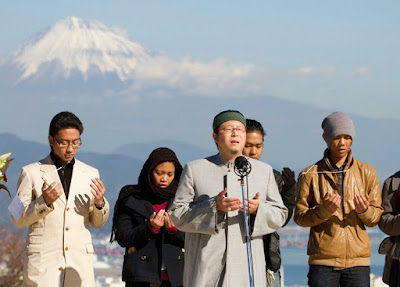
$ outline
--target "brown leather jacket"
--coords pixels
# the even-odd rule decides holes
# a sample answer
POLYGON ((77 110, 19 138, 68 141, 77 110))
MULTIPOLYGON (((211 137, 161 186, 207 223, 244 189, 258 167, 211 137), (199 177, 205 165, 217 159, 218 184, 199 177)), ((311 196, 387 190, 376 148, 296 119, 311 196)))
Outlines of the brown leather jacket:
POLYGON ((323 204, 323 198, 327 191, 337 194, 337 175, 328 158, 328 150, 325 151, 323 159, 306 169, 299 175, 297 204, 295 210, 294 221, 299 225, 305 227, 311 227, 307 253, 309 257, 309 264, 339 267, 369 266, 371 253, 369 239, 365 226, 372 227, 378 224, 383 210, 381 206, 381 196, 379 182, 374 168, 367 164, 353 159, 351 150, 348 156, 346 165, 344 169, 343 194, 341 206, 333 213, 326 209, 323 204), (357 214, 354 205, 354 194, 368 194, 370 205, 364 213, 357 214))

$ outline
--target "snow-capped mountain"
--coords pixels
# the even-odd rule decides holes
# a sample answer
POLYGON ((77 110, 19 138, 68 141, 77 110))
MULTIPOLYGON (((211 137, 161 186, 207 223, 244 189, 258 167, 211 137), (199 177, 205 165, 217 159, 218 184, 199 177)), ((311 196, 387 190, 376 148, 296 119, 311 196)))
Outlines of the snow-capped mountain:
POLYGON ((17 94, 23 97, 27 94, 44 99, 55 98, 63 94, 63 100, 80 97, 87 100, 97 98, 101 95, 106 97, 118 95, 129 101, 136 100, 147 95, 162 97, 181 95, 243 95, 248 93, 255 94, 260 90, 257 83, 251 83, 248 78, 257 71, 253 63, 234 63, 222 58, 206 62, 185 58, 177 60, 162 54, 156 53, 129 39, 119 30, 109 28, 95 20, 85 20, 74 17, 70 17, 58 21, 52 26, 40 32, 12 51, 0 58, 0 94, 9 97, 17 94))
POLYGON ((128 39, 121 33, 108 28, 97 20, 85 20, 74 17, 58 20, 54 25, 35 35, 15 50, 10 52, 0 59, 0 68, 1 74, 6 74, 8 84, 17 85, 23 82, 40 82, 45 79, 58 82, 70 79, 78 80, 82 83, 86 83, 90 77, 101 78, 112 77, 114 81, 126 82, 132 80, 135 69, 139 63, 144 63, 153 58, 153 53, 139 44, 128 39))

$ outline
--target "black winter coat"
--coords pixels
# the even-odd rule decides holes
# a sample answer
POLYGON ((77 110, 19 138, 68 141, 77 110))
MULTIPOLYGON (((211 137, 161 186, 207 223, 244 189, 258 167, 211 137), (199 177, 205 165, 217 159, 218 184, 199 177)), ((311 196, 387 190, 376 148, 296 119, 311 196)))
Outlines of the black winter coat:
MULTIPOLYGON (((278 232, 272 232, 274 233, 267 234, 263 236, 264 250, 266 261, 266 269, 275 272, 279 270, 281 265, 280 240, 278 232)), ((284 185, 281 173, 273 169, 275 179, 277 183, 284 205, 288 208, 288 217, 285 223, 285 226, 289 221, 293 214, 293 210, 295 206, 296 202, 295 195, 295 185, 286 189, 284 185)))
MULTIPOLYGON (((126 248, 124 259, 122 274, 122 280, 126 282, 145 282, 161 284, 161 266, 163 257, 166 266, 170 282, 173 287, 178 286, 182 286, 184 259, 184 233, 180 231, 169 233, 163 226, 158 233, 154 233, 151 229, 149 222, 150 215, 154 212, 152 205, 146 200, 137 198, 132 194, 121 201, 121 212, 118 218, 115 238, 120 245, 126 248)), ((169 199, 168 206, 172 203, 173 199, 169 199)))

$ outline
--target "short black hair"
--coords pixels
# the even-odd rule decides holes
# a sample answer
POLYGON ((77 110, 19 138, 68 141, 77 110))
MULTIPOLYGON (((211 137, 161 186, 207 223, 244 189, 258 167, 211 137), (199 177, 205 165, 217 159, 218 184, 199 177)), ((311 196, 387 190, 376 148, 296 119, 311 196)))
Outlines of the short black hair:
MULTIPOLYGON (((234 112, 239 114, 243 116, 244 117, 242 113, 237 110, 226 110, 224 111, 223 111, 219 113, 214 117, 213 122, 214 123, 217 118, 222 114, 229 112, 234 112)), ((217 134, 218 134, 219 129, 220 125, 219 125, 215 127, 214 126, 213 132, 217 134)))
POLYGON ((246 133, 255 132, 259 132, 263 135, 263 141, 265 136, 266 136, 266 132, 265 132, 263 127, 261 123, 255 120, 251 119, 246 119, 246 133))
POLYGON ((63 111, 65 112, 61 112, 54 116, 50 123, 49 131, 49 135, 53 137, 61 130, 71 128, 76 129, 78 130, 80 134, 82 134, 84 129, 82 123, 78 117, 72 113, 67 111, 63 111))

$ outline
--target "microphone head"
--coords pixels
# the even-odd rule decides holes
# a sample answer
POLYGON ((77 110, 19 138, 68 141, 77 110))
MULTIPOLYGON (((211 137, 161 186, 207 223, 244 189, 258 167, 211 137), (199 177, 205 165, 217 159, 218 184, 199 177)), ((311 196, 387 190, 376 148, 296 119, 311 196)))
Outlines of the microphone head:
POLYGON ((236 168, 238 168, 240 170, 244 169, 246 166, 248 162, 248 160, 243 156, 238 156, 235 160, 234 164, 236 168))
POLYGON ((251 165, 249 161, 243 156, 238 156, 235 160, 234 164, 235 166, 235 173, 240 176, 246 176, 250 173, 251 169, 251 165))

